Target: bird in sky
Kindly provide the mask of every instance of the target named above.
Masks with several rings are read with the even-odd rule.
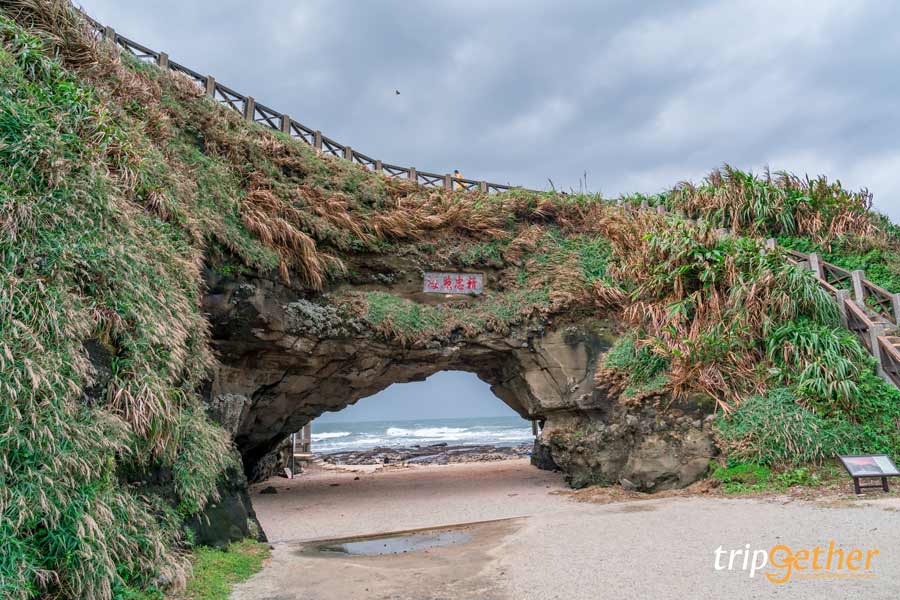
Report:
[[[399,90],[395,90],[395,95],[400,95],[400,91]]]

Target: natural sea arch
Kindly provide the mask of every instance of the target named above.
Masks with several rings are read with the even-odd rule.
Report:
[[[687,485],[702,476],[715,451],[703,409],[689,402],[675,403],[662,410],[651,405],[622,403],[614,389],[596,375],[603,356],[615,341],[618,327],[614,315],[597,315],[595,310],[558,315],[554,319],[533,317],[500,332],[487,330],[469,336],[458,330],[445,337],[407,341],[384,336],[338,310],[323,296],[311,296],[275,280],[253,277],[219,277],[211,274],[203,304],[211,323],[213,343],[220,364],[206,392],[211,414],[231,433],[242,458],[246,476],[254,481],[268,476],[266,457],[289,435],[323,413],[341,409],[397,383],[420,381],[440,371],[469,371],[488,384],[494,394],[525,419],[542,421],[545,425],[534,447],[538,464],[558,465],[574,485],[624,482],[649,491]],[[415,297],[422,283],[411,268],[407,284],[383,285],[394,294]]]

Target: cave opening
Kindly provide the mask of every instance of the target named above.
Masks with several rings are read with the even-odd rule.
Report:
[[[481,448],[488,452],[491,447],[507,448],[531,445],[534,434],[531,421],[524,418],[494,394],[490,386],[471,372],[449,370],[438,372],[422,380],[395,384],[338,411],[326,412],[311,422],[311,451],[318,456],[350,455],[362,460],[367,452],[373,457],[387,450],[412,452],[422,463],[449,458]],[[449,452],[450,456],[440,456],[442,448]]]

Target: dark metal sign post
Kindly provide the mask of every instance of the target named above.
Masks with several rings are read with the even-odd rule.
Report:
[[[900,472],[897,467],[887,455],[859,455],[857,456],[838,456],[844,467],[853,480],[855,493],[860,495],[863,489],[881,489],[885,492],[889,492],[888,477],[900,476]],[[880,478],[880,484],[870,485],[861,485],[860,480],[864,478],[871,479]]]

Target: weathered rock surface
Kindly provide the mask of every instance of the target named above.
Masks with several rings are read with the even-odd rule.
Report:
[[[597,411],[557,413],[551,415],[537,443],[567,475],[567,479],[574,488],[594,484],[621,484],[627,488],[648,492],[684,487],[703,477],[716,453],[708,421],[696,422],[703,411],[697,407],[659,409],[652,406],[629,407],[615,401],[601,400],[603,394],[598,391]]]
[[[267,541],[265,535],[258,521],[249,496],[247,481],[243,473],[230,468],[219,487],[219,500],[208,504],[202,513],[192,518],[187,524],[193,531],[197,543],[224,549],[232,542],[251,537],[263,542]]]
[[[615,340],[615,321],[586,314],[573,314],[550,321],[532,319],[502,333],[487,331],[468,337],[459,332],[406,345],[371,331],[365,321],[344,317],[328,300],[328,293],[312,298],[274,281],[256,278],[222,280],[210,275],[204,305],[211,321],[215,348],[221,364],[208,390],[210,413],[231,431],[242,456],[246,474],[253,481],[269,475],[276,461],[265,459],[285,437],[325,411],[337,411],[395,383],[419,381],[441,370],[470,371],[489,384],[494,394],[523,417],[545,422],[533,460],[544,469],[558,467],[567,472],[573,485],[617,482],[624,477],[642,489],[653,490],[689,484],[702,475],[714,451],[708,429],[692,425],[705,414],[696,407],[689,407],[690,416],[674,422],[654,407],[627,408],[604,386],[594,386],[594,375],[599,361]],[[368,279],[361,289],[382,290],[418,301],[437,302],[436,298],[421,299],[415,284],[421,276],[410,263],[404,270]]]

